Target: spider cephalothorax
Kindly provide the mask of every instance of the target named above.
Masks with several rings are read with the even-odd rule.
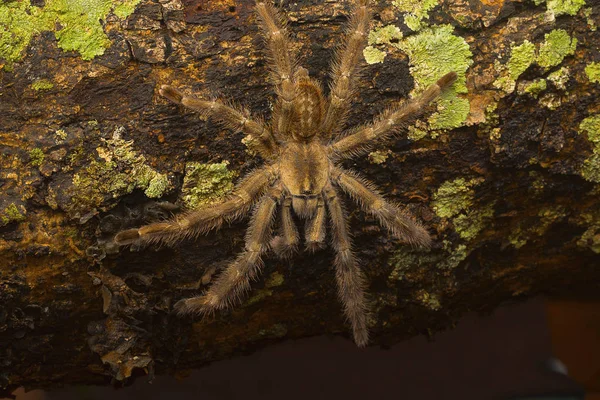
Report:
[[[249,174],[226,200],[216,204],[187,212],[170,220],[120,232],[115,236],[115,242],[122,245],[137,243],[174,243],[206,232],[247,213],[254,206],[243,252],[220,275],[204,295],[180,301],[175,307],[181,313],[209,313],[229,306],[249,289],[251,279],[257,276],[262,265],[261,257],[270,249],[281,256],[293,254],[300,240],[292,214],[306,221],[304,232],[306,248],[312,250],[324,246],[326,221],[328,216],[332,233],[331,243],[336,252],[335,263],[338,292],[346,315],[352,326],[355,342],[361,347],[368,343],[367,307],[365,297],[365,280],[352,250],[345,213],[338,195],[340,189],[348,194],[397,238],[412,245],[429,246],[431,240],[427,231],[407,212],[382,197],[372,184],[353,172],[344,170],[338,163],[342,160],[362,154],[406,127],[407,123],[420,115],[428,104],[456,80],[456,73],[449,72],[428,88],[417,99],[393,106],[371,122],[347,132],[343,131],[344,123],[352,98],[363,48],[369,27],[370,11],[366,0],[355,0],[345,42],[337,51],[332,70],[332,81],[328,98],[324,97],[319,83],[309,77],[307,70],[297,65],[295,56],[291,54],[284,20],[270,2],[257,0],[256,9],[266,41],[277,98],[270,124],[249,118],[246,113],[218,101],[209,101],[187,96],[170,86],[161,86],[160,94],[173,102],[195,110],[233,130],[240,130],[252,137],[258,151],[265,160],[265,166]],[[273,237],[274,216],[279,213],[279,234]]]

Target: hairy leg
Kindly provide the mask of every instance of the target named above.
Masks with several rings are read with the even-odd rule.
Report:
[[[287,136],[292,118],[293,102],[296,96],[296,89],[294,81],[296,62],[296,57],[290,57],[291,47],[289,41],[289,36],[286,27],[286,20],[273,5],[270,1],[265,1],[257,0],[256,5],[256,9],[264,36],[267,44],[268,54],[272,67],[272,76],[275,84],[278,97],[274,110],[273,117],[275,131],[283,137]]]
[[[262,266],[261,256],[268,250],[268,241],[270,237],[276,206],[281,196],[281,189],[273,188],[265,195],[261,199],[253,215],[246,235],[245,250],[219,276],[204,295],[180,301],[174,306],[179,314],[196,313],[210,313],[227,307],[240,300],[241,296],[250,288],[250,280],[256,278]]]
[[[395,205],[388,202],[378,193],[373,184],[360,177],[356,174],[351,172],[346,172],[336,167],[332,173],[334,182],[338,185],[356,201],[361,205],[363,209],[378,218],[379,222],[391,232],[397,238],[409,244],[428,247],[431,245],[431,238],[429,234],[412,216]]]
[[[199,99],[191,96],[187,96],[178,90],[168,85],[162,85],[159,91],[161,95],[174,103],[182,105],[198,112],[204,117],[211,118],[220,123],[225,127],[234,131],[241,131],[252,137],[260,154],[266,159],[273,155],[277,148],[277,144],[270,131],[264,123],[250,119],[247,112],[242,110],[238,110],[219,101],[211,101]]]
[[[323,197],[319,197],[317,201],[317,206],[315,214],[307,223],[305,229],[305,241],[307,250],[313,252],[323,247],[324,247],[325,237],[325,225],[326,213],[324,201]]]
[[[329,185],[325,190],[328,210],[332,221],[333,246],[337,253],[335,258],[336,278],[338,289],[338,295],[343,305],[344,313],[352,325],[354,339],[359,348],[368,345],[367,306],[365,296],[365,279],[356,259],[351,250],[351,244],[347,225],[346,216],[335,190]]]
[[[209,230],[218,228],[225,222],[245,213],[251,206],[259,195],[263,193],[272,178],[273,171],[268,167],[256,171],[248,175],[237,187],[229,199],[221,203],[183,213],[168,221],[154,223],[140,227],[119,232],[114,239],[115,243],[122,245],[137,243],[160,243],[173,244],[183,239],[205,233]]]
[[[400,107],[393,107],[377,117],[373,123],[360,127],[349,135],[343,137],[331,145],[331,147],[337,157],[342,159],[347,158],[361,154],[371,150],[373,146],[377,145],[390,136],[406,126],[406,124],[421,115],[425,110],[426,105],[439,96],[442,92],[453,84],[457,78],[457,74],[453,71],[441,77],[437,82],[430,86],[416,99]]]
[[[299,237],[297,229],[292,217],[291,209],[292,201],[291,197],[286,196],[282,203],[280,211],[280,227],[281,231],[279,235],[272,239],[271,246],[274,252],[281,258],[287,258],[293,254],[297,249],[299,241]]]
[[[332,81],[328,108],[323,126],[324,135],[328,136],[339,131],[342,127],[351,104],[351,98],[354,93],[354,85],[361,62],[362,51],[366,43],[367,36],[371,14],[367,4],[369,0],[355,0],[346,34],[345,43],[336,53],[332,74]]]

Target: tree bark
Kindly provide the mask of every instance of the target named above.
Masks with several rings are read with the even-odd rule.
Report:
[[[118,248],[110,241],[117,231],[168,216],[174,208],[217,201],[229,192],[237,178],[262,163],[241,133],[230,132],[160,98],[157,88],[166,83],[199,96],[230,98],[248,108],[254,115],[268,119],[274,96],[251,1],[144,0],[128,13],[116,7],[82,24],[100,24],[98,36],[82,37],[70,48],[65,38],[74,26],[51,14],[54,2],[23,4],[19,0],[1,5],[0,10],[16,17],[7,25],[0,16],[0,43],[10,35],[10,46],[17,46],[19,18],[46,18],[54,22],[32,33],[21,53],[0,60],[0,145],[0,396],[23,384],[29,389],[76,383],[97,384],[131,379],[139,374],[174,373],[254,350],[282,340],[322,334],[349,334],[336,294],[331,248],[311,254],[302,251],[286,262],[268,256],[263,273],[242,305],[207,319],[179,318],[171,313],[174,302],[201,293],[219,269],[243,249],[245,221],[170,248]],[[598,296],[600,254],[600,60],[599,1],[589,1],[581,7],[517,1],[442,1],[430,10],[412,6],[408,15],[400,3],[383,0],[376,3],[367,60],[348,126],[367,122],[394,102],[418,92],[445,67],[460,73],[458,88],[430,109],[432,114],[374,153],[344,164],[372,180],[388,198],[403,204],[422,221],[434,237],[433,249],[425,251],[402,245],[346,198],[356,253],[367,276],[372,307],[372,345],[389,345],[418,334],[430,334],[452,326],[467,310],[491,310],[500,303],[543,293]],[[326,84],[335,45],[343,41],[345,3],[305,0],[281,5],[289,20],[293,46],[311,75]]]

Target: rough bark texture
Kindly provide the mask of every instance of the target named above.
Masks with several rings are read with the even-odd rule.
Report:
[[[61,0],[16,1],[0,3],[0,118],[0,396],[20,385],[35,388],[71,383],[102,383],[147,373],[173,373],[260,348],[275,341],[327,333],[350,335],[336,298],[331,250],[300,254],[285,262],[268,258],[263,275],[244,304],[205,321],[176,317],[170,313],[175,301],[198,294],[216,272],[242,249],[245,222],[173,248],[115,249],[110,240],[115,231],[169,215],[169,203],[193,205],[216,201],[228,192],[236,178],[260,163],[240,133],[231,133],[159,98],[158,85],[167,83],[202,96],[221,95],[247,106],[255,115],[269,117],[273,95],[250,0],[121,1],[118,9],[97,0],[99,10],[86,10],[90,19],[61,12]],[[349,125],[365,122],[399,98],[408,96],[451,69],[459,73],[456,89],[441,100],[432,117],[412,127],[405,136],[346,166],[361,171],[391,199],[406,204],[434,234],[434,249],[425,252],[405,247],[347,201],[356,249],[368,278],[374,315],[372,344],[390,345],[410,336],[446,329],[468,310],[489,310],[501,302],[545,292],[569,294],[597,293],[600,271],[600,54],[599,1],[483,1],[421,2],[379,0],[376,8],[363,78]],[[311,75],[326,83],[334,46],[342,40],[345,3],[305,0],[283,4],[295,45]],[[33,29],[19,26],[34,19]]]

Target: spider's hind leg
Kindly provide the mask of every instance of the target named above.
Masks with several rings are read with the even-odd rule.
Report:
[[[337,254],[335,258],[336,279],[338,288],[338,295],[343,305],[344,313],[352,326],[354,340],[359,348],[368,345],[369,335],[367,320],[368,316],[368,309],[365,294],[365,278],[351,249],[351,243],[345,213],[333,187],[329,186],[325,190],[328,210],[330,214],[332,225],[333,238],[332,242]]]
[[[250,288],[250,280],[257,277],[263,264],[261,257],[269,248],[268,241],[271,236],[271,229],[276,206],[281,196],[281,189],[273,188],[261,198],[253,214],[246,236],[245,251],[238,256],[236,260],[225,269],[204,295],[179,301],[174,307],[179,314],[200,313],[210,313],[227,307],[240,300],[241,296]]]

